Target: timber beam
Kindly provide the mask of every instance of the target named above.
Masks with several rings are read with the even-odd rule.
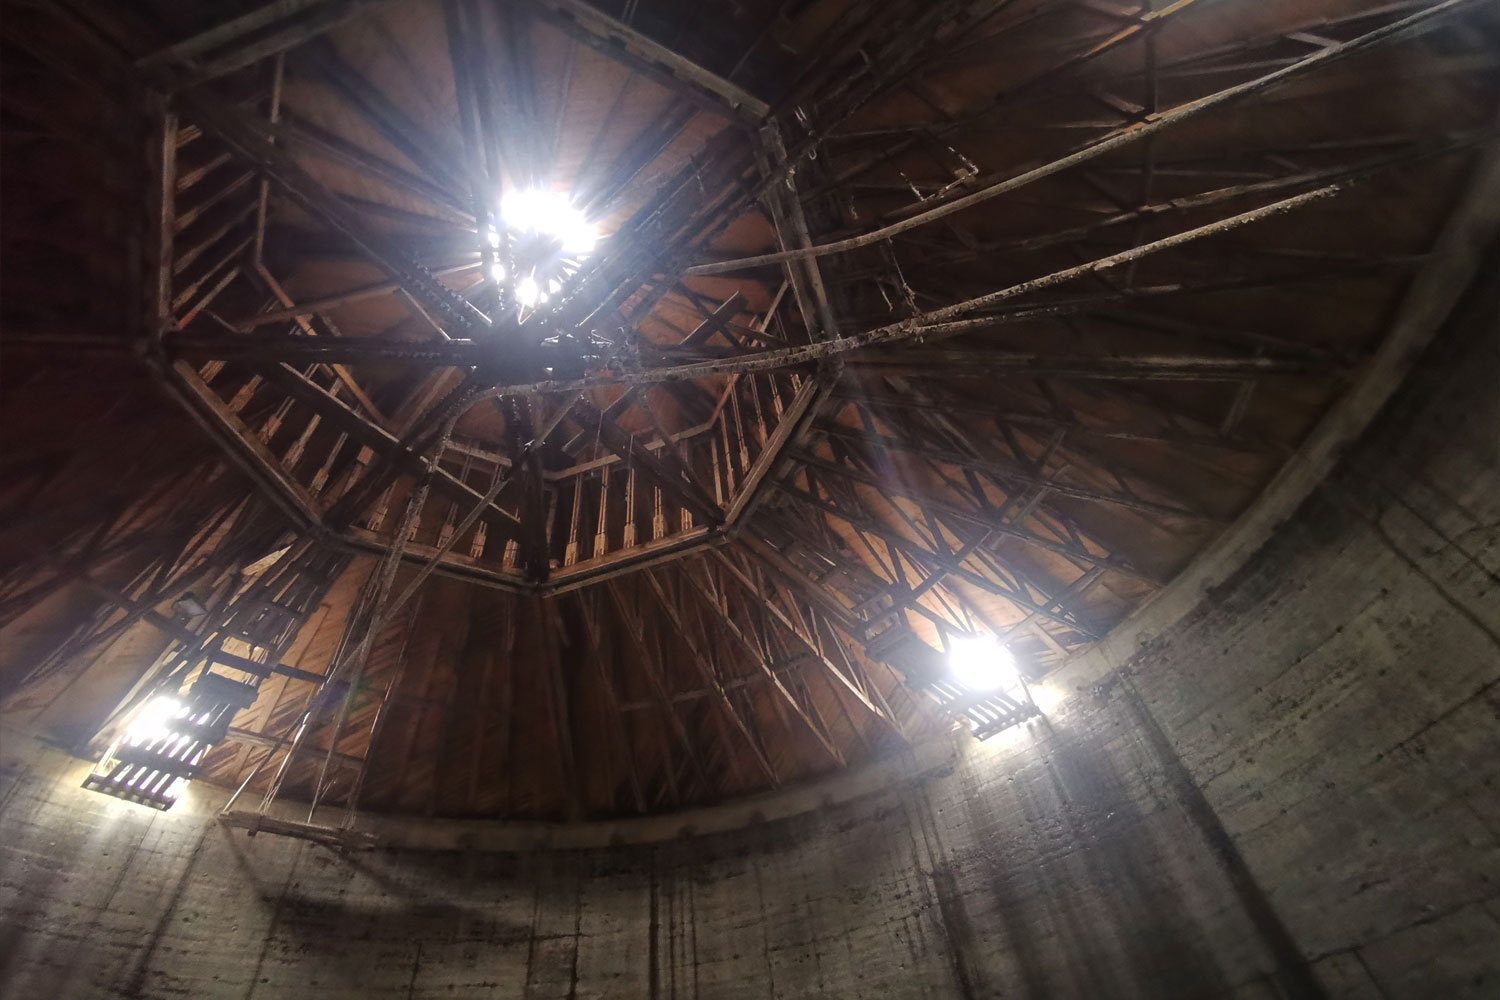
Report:
[[[916,500],[947,516],[993,530],[998,534],[1008,536],[1057,555],[1092,566],[1101,566],[1114,572],[1146,582],[1155,587],[1161,587],[1164,581],[1109,556],[1101,556],[1069,543],[1052,540],[1020,528],[1003,520],[999,513],[967,509],[917,493]],[[927,558],[939,558],[936,554],[865,514],[848,510],[784,481],[776,481],[775,487],[792,498],[835,516],[868,533],[889,540],[898,547],[915,548],[917,555]],[[893,488],[891,484],[872,476],[875,485],[881,486],[894,495],[913,498],[912,491]],[[864,475],[846,467],[847,479]],[[996,584],[986,580],[980,586],[992,590]]]
[[[304,378],[301,373],[287,365],[264,368],[266,378],[338,425],[363,445],[393,460],[402,471],[412,475],[421,475],[427,470],[427,460],[397,437],[365,418],[321,387]],[[471,504],[483,502],[485,496],[439,465],[434,470],[434,485],[457,500]],[[521,528],[516,517],[492,502],[485,508],[486,521],[506,537],[519,539]]]
[[[1005,485],[1007,492],[1017,493],[1026,488],[1041,488],[1052,494],[1088,502],[1107,504],[1149,515],[1215,521],[1220,519],[1199,511],[1152,501],[1126,494],[1092,489],[1067,484],[1006,464],[963,454],[927,444],[861,430],[830,421],[817,421],[813,427],[822,434],[855,442],[867,447],[904,453],[983,474]],[[794,453],[798,461],[837,475],[844,475],[850,471],[848,466],[822,458],[800,449]],[[877,486],[881,480],[875,477],[866,481]]]
[[[491,320],[437,280],[431,271],[384,238],[368,231],[353,209],[308,173],[289,154],[268,140],[261,122],[238,109],[221,104],[198,92],[181,92],[176,99],[186,117],[217,135],[227,146],[279,184],[298,203],[355,244],[407,291],[450,324],[470,334],[490,330]]]
[[[613,421],[605,418],[603,412],[581,397],[572,404],[576,420],[582,428],[596,428],[599,441],[612,452],[641,469],[651,481],[672,496],[674,500],[715,527],[724,523],[725,513],[698,483],[689,479],[681,465],[673,466],[646,447],[646,442],[626,433]]]
[[[879,718],[905,739],[898,721],[888,713],[886,707],[878,704],[849,676],[826,657],[816,643],[803,635],[781,609],[768,599],[748,576],[722,552],[716,551],[711,554],[728,575],[747,595],[765,609],[800,646],[820,664],[833,680],[853,694],[869,712]],[[707,595],[697,595],[704,600],[708,600]]]
[[[740,87],[713,73],[581,0],[531,0],[531,7],[541,19],[593,49],[679,94],[699,106],[746,123],[758,123],[769,114],[769,106]]]

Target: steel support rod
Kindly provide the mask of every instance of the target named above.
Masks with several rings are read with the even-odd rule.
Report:
[[[668,382],[718,375],[781,370],[875,345],[894,344],[960,332],[993,322],[986,317],[945,324],[948,319],[1079,278],[1133,262],[1143,257],[1277,216],[1338,193],[1343,186],[1335,184],[1299,194],[1216,222],[986,294],[857,334],[802,346],[632,373],[624,372],[566,380],[552,380],[496,387],[481,393],[479,398],[582,390],[604,385]]]
[[[1391,40],[1431,29],[1444,17],[1478,4],[1482,0],[1447,0],[1341,44],[1327,47],[1293,64],[1178,107],[1144,124],[1135,125],[1065,156],[997,182],[979,190],[875,230],[830,243],[726,261],[699,264],[687,269],[685,275],[708,275],[787,262],[792,260],[841,253],[879,243],[897,235],[949,216],[1049,176],[1156,135],[1214,109],[1277,86],[1313,70]]]

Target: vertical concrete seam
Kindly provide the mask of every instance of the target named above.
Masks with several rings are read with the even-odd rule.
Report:
[[[1324,491],[1335,506],[1352,514],[1370,526],[1372,532],[1389,551],[1430,587],[1447,604],[1484,634],[1494,646],[1500,649],[1500,635],[1480,618],[1416,560],[1391,536],[1389,531],[1379,519],[1363,510],[1339,489],[1326,483]],[[1488,576],[1493,577],[1486,567],[1479,566]],[[1447,540],[1440,532],[1434,532]]]
[[[935,923],[948,947],[954,980],[964,1000],[973,1000],[975,995],[973,983],[960,941],[953,934],[951,908],[962,903],[949,899],[942,888],[939,867],[947,864],[941,857],[941,848],[934,848],[933,842],[936,837],[935,821],[931,815],[927,784],[904,789],[902,796],[912,837],[913,869],[922,892],[924,907],[935,910]]]
[[[523,1000],[531,995],[531,988],[537,947],[538,925],[541,917],[542,877],[538,877],[536,881],[528,939],[525,978],[523,985],[522,996]]]
[[[759,926],[762,938],[762,950],[767,976],[768,996],[774,1000],[776,994],[774,970],[772,966],[769,936],[767,928],[764,890],[758,858],[752,858],[750,866],[755,878],[758,904]]]
[[[1313,973],[1310,963],[1258,881],[1217,813],[1172,745],[1169,738],[1149,709],[1126,669],[1120,672],[1125,700],[1179,800],[1225,874],[1257,932],[1277,963],[1275,977],[1290,1000],[1327,1000],[1328,995]]]
[[[416,942],[416,950],[412,969],[408,984],[407,993],[408,1000],[415,996],[415,984],[421,967],[422,957],[422,943],[420,937]]]
[[[258,984],[266,957],[271,947],[287,893],[293,883],[306,844],[299,841],[295,847],[286,878],[276,899],[260,953],[252,970],[244,1000],[251,1000]]]
[[[93,937],[103,914],[109,911],[135,860],[161,813],[152,810],[139,837],[131,846],[121,865],[120,869],[103,901],[90,916],[86,928],[81,935],[81,939],[86,941]],[[56,802],[55,795],[63,786],[53,785],[46,789],[42,802],[44,806],[51,806]]]
[[[658,858],[658,849],[653,846],[650,851],[649,912],[648,939],[648,984],[650,1000],[659,1000],[661,980],[659,950],[660,943]]]
[[[573,938],[573,948],[570,965],[570,982],[568,994],[569,1000],[578,1000],[579,962],[581,946],[581,928],[582,922],[585,879],[580,866],[574,866],[575,892],[575,918]]]
[[[1351,953],[1372,986],[1383,1000],[1395,1000],[1380,982],[1364,957],[1362,947],[1351,948]]]
[[[149,965],[191,880],[205,846],[210,827],[206,824],[200,832],[197,842],[178,880],[174,890],[156,923],[144,949],[139,953],[126,993],[139,996],[143,993]]]

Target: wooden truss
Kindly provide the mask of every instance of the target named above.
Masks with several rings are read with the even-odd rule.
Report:
[[[1170,579],[1181,561],[1151,558],[1152,543],[1193,553],[1234,517],[1290,446],[1249,419],[1257,399],[1284,386],[1338,387],[1368,354],[1368,340],[1316,340],[1219,314],[1209,321],[1172,308],[1253,290],[1292,294],[1311,283],[1403,278],[1430,265],[1421,252],[1292,246],[1287,223],[1335,211],[1375,186],[1463,158],[1495,137],[1490,121],[1324,141],[1245,143],[1212,155],[1178,139],[1294,88],[1341,88],[1340,68],[1472,17],[1475,0],[1396,3],[1190,52],[1170,32],[1210,6],[1185,0],[1157,8],[900,2],[835,18],[812,36],[778,85],[748,70],[783,24],[780,10],[735,66],[714,68],[581,0],[499,6],[452,0],[441,8],[458,130],[441,135],[341,57],[327,33],[399,2],[276,2],[174,42],[100,11],[88,28],[134,54],[116,69],[139,86],[152,132],[143,319],[129,350],[296,532],[295,563],[309,595],[330,583],[328,568],[367,556],[374,565],[316,693],[250,772],[264,812],[302,760],[317,759],[308,824],[322,803],[358,809],[373,758],[340,750],[357,721],[373,747],[387,728],[399,672],[368,717],[354,704],[375,644],[414,614],[431,577],[465,581],[550,608],[536,643],[569,816],[593,809],[576,756],[576,693],[557,644],[586,645],[610,708],[610,807],[638,810],[703,797],[722,780],[778,785],[791,764],[778,739],[842,767],[856,744],[906,739],[917,717],[880,678],[897,676],[983,737],[1036,713],[1024,694],[968,694],[944,675],[942,651],[961,635],[993,633],[1039,675],[1092,642]],[[495,191],[545,180],[563,120],[547,121],[529,51],[495,51],[493,21],[545,24],[671,95],[666,114],[622,145],[592,144],[574,198],[615,227],[593,255],[566,270],[548,307],[522,311],[498,279]],[[248,612],[230,600],[219,626],[178,647],[153,684],[224,675],[253,687],[276,670],[291,634],[273,629],[234,654],[222,646]],[[1002,94],[959,100],[931,86],[941,71],[1044,28],[1052,48]],[[386,151],[356,144],[308,120],[286,96],[290,77],[315,82]],[[379,276],[306,297],[291,295],[299,259],[352,258]],[[119,351],[120,339],[38,328],[11,338],[23,350]],[[1036,139],[1036,160],[987,166],[985,131]],[[400,311],[384,331],[345,333],[347,309],[379,302]],[[768,252],[722,251],[721,237],[748,218],[770,235]],[[378,204],[330,186],[336,166],[400,196]],[[692,156],[663,157],[702,115],[718,123]],[[1481,51],[1434,61],[1439,75],[1490,71]],[[648,714],[661,726],[659,758],[630,727]],[[168,560],[144,584],[152,595],[181,572]],[[467,766],[470,799],[479,799],[478,753]],[[498,795],[508,809],[525,797],[508,785]],[[303,228],[277,227],[286,206]],[[79,551],[111,545],[106,529]]]

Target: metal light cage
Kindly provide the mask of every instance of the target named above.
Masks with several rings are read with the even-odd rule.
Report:
[[[147,703],[118,740],[111,745],[83,782],[83,787],[163,811],[174,805],[186,783],[196,776],[199,763],[214,744],[223,740],[233,715],[254,701],[257,687],[213,673],[204,673],[193,685],[187,697],[181,699],[160,695]]]

